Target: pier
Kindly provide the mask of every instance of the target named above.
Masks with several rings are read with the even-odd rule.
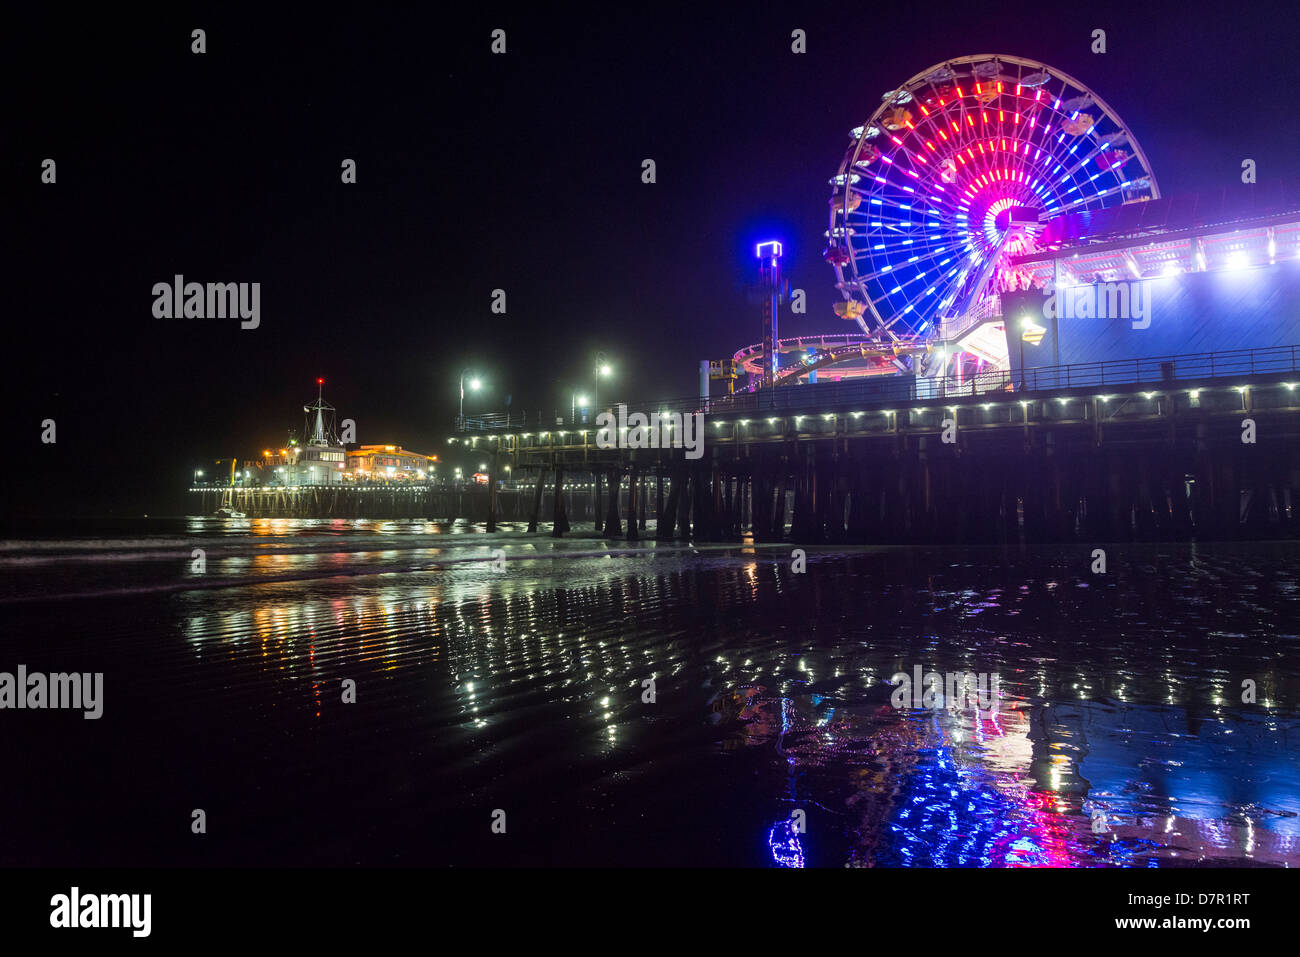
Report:
[[[1158,541],[1300,538],[1300,347],[1286,347],[1029,369],[1022,387],[1011,370],[971,378],[959,391],[923,394],[928,383],[908,377],[784,387],[710,398],[623,404],[624,411],[703,416],[702,455],[691,460],[682,448],[605,448],[594,421],[567,417],[548,428],[500,415],[465,419],[451,439],[487,459],[489,483],[260,487],[192,486],[201,515],[225,505],[254,518],[418,519],[482,523],[490,533],[501,523],[556,537],[577,534],[634,540],[718,542],[741,541],[835,544]],[[617,416],[619,403],[600,410]]]
[[[210,515],[224,505],[254,518],[421,519],[440,522],[466,521],[487,524],[490,507],[495,506],[494,517],[496,522],[528,522],[532,514],[534,488],[511,484],[497,490],[494,504],[489,489],[475,486],[451,487],[428,485],[398,486],[366,486],[236,487],[198,485],[187,489],[197,507],[196,514]],[[594,475],[572,472],[563,492],[563,514],[573,520],[588,521],[595,519]],[[548,498],[542,522],[552,523],[554,499]],[[624,511],[628,493],[625,487],[622,493]],[[653,504],[647,517],[654,519]]]
[[[714,398],[628,405],[632,411],[705,415],[704,455],[692,462],[681,449],[603,448],[594,426],[569,421],[540,432],[489,417],[469,421],[455,439],[488,456],[493,477],[508,463],[516,480],[526,473],[535,486],[529,527],[544,519],[542,501],[567,502],[570,475],[595,476],[590,505],[603,535],[639,538],[643,507],[660,516],[655,534],[661,540],[821,543],[946,543],[1142,541],[1297,537],[1300,472],[1300,349],[1287,347],[1032,369],[1020,390],[1010,370],[971,380],[966,393],[918,398],[916,380],[901,379],[790,387]],[[573,521],[562,507],[551,509],[552,534],[562,535]],[[621,495],[602,499],[600,491],[618,487]]]

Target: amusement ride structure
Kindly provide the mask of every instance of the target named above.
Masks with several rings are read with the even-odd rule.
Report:
[[[1157,180],[1135,136],[1108,104],[1072,76],[1033,60],[1005,54],[958,57],[932,66],[885,93],[867,121],[850,132],[850,144],[832,181],[825,259],[833,267],[842,299],[834,308],[840,318],[857,323],[860,333],[778,340],[774,347],[791,361],[779,362],[772,385],[816,381],[816,370],[825,367],[833,379],[903,372],[932,377],[959,376],[1008,368],[1006,333],[1000,317],[1000,293],[1043,285],[1043,271],[1020,265],[1019,260],[1043,252],[1050,222],[1075,214],[1159,199]],[[763,347],[740,349],[734,360],[755,378],[763,373]],[[1063,244],[1059,229],[1052,242]]]

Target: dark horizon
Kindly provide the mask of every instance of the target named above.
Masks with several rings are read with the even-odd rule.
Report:
[[[755,276],[754,241],[781,237],[790,284],[807,291],[808,314],[782,318],[783,334],[837,332],[832,271],[820,258],[829,186],[850,131],[867,117],[884,91],[947,57],[983,52],[1031,56],[1073,75],[1101,95],[1138,135],[1165,194],[1240,189],[1240,160],[1255,159],[1261,187],[1300,180],[1300,111],[1290,99],[1300,27],[1284,8],[1168,4],[1137,11],[1126,5],[955,11],[923,24],[908,5],[849,16],[837,5],[790,13],[775,5],[671,15],[630,10],[556,16],[525,10],[420,19],[370,13],[306,21],[281,14],[169,11],[142,23],[36,14],[10,32],[26,65],[5,170],[13,188],[11,286],[19,293],[10,326],[5,379],[22,466],[10,470],[9,517],[170,512],[192,470],[216,458],[250,458],[300,424],[317,376],[362,443],[392,443],[446,458],[459,369],[472,366],[488,383],[478,411],[561,409],[589,380],[590,355],[605,351],[618,374],[601,395],[634,398],[687,396],[696,390],[698,360],[724,358],[759,338],[758,311],[745,300]],[[150,288],[178,274],[198,282],[261,282],[262,326],[245,332],[235,320],[155,320]],[[491,30],[507,29],[507,55],[489,53]],[[790,53],[790,30],[807,30],[808,53]],[[40,421],[57,420],[58,444],[40,443]],[[207,54],[190,53],[192,28],[207,30]],[[1107,30],[1108,53],[1089,52],[1092,29]],[[57,160],[57,184],[39,182],[44,157]],[[340,183],[342,159],[357,160],[357,184]],[[656,159],[658,183],[641,183],[640,162]],[[492,315],[490,295],[506,289],[507,315]]]

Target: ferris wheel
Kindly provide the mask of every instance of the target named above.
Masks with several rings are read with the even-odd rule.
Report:
[[[996,312],[998,291],[1029,286],[1029,277],[1014,270],[1009,257],[1032,250],[1042,223],[1060,215],[1158,198],[1158,185],[1145,155],[1131,131],[1103,100],[1070,76],[1036,61],[1006,55],[975,55],[939,63],[884,94],[880,105],[863,125],[851,131],[852,142],[833,180],[825,258],[834,268],[843,298],[834,309],[884,345],[934,338],[957,319]]]

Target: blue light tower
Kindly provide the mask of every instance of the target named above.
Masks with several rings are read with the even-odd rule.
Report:
[[[760,279],[763,296],[763,372],[762,387],[767,388],[774,384],[777,365],[778,321],[780,289],[780,261],[782,254],[782,244],[778,241],[766,241],[756,245],[756,255],[760,262]]]

